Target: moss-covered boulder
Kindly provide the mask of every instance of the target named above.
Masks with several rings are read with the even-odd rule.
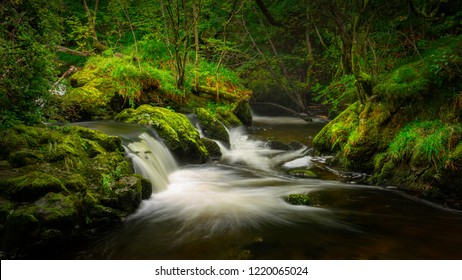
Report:
[[[304,178],[317,178],[318,176],[312,171],[308,169],[292,169],[294,170],[290,170],[286,173],[295,177]]]
[[[59,242],[71,242],[76,238],[81,238],[98,228],[120,222],[125,217],[136,210],[142,200],[150,197],[152,190],[150,182],[138,175],[133,175],[133,169],[130,162],[125,157],[120,138],[106,135],[100,132],[77,126],[50,127],[44,126],[32,127],[26,126],[17,126],[0,132],[0,157],[2,161],[0,177],[0,249],[8,256],[27,254],[35,250],[47,249],[42,246],[50,246]]]
[[[33,201],[49,193],[68,193],[62,181],[51,175],[38,171],[32,171],[22,176],[10,178],[5,180],[0,181],[0,194],[15,201]]]
[[[227,131],[223,124],[215,117],[204,108],[196,108],[195,113],[200,125],[205,136],[209,138],[221,141],[229,145],[229,136]]]
[[[244,125],[243,124],[240,119],[236,116],[230,108],[226,107],[218,107],[217,109],[216,107],[215,115],[225,127],[231,128],[236,127]]]
[[[252,123],[252,114],[250,106],[248,102],[249,101],[240,101],[236,106],[233,111],[234,115],[246,126],[250,126]]]
[[[199,163],[203,163],[209,159],[209,154],[206,148],[200,139],[200,135],[186,116],[174,112],[168,109],[160,107],[155,107],[148,105],[143,105],[135,109],[126,109],[116,116],[115,120],[128,123],[134,123],[142,125],[148,125],[155,129],[160,137],[162,138],[167,146],[176,156],[185,161]]]
[[[462,190],[456,182],[461,182],[460,145],[462,138],[462,127],[460,123],[461,99],[461,87],[460,70],[462,66],[462,40],[458,37],[446,37],[414,61],[399,66],[381,79],[373,88],[373,95],[364,104],[354,103],[323,128],[313,141],[314,146],[323,153],[333,153],[337,155],[341,164],[354,171],[371,173],[370,183],[384,185],[395,185],[402,188],[412,189],[416,193],[459,207],[462,205]]]
[[[291,194],[287,196],[286,196],[282,199],[285,199],[283,200],[290,204],[295,205],[313,206],[315,204],[313,200],[308,195],[304,194]]]
[[[207,149],[211,158],[214,159],[214,158],[218,159],[221,158],[222,155],[220,147],[216,142],[207,138],[201,138],[201,140]]]

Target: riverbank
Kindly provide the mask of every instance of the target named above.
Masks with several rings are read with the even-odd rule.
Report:
[[[417,196],[426,198],[454,208],[461,209],[462,186],[462,155],[461,96],[462,40],[458,37],[450,37],[442,40],[419,58],[399,66],[389,74],[381,78],[372,89],[373,94],[363,103],[358,101],[350,106],[329,123],[316,137],[313,142],[316,148],[322,153],[334,153],[337,158],[336,164],[355,171],[366,172],[372,175],[368,183],[384,186],[395,186],[411,191]]]

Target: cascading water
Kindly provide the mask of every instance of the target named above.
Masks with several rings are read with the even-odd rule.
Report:
[[[168,179],[169,174],[178,168],[174,158],[173,157],[166,147],[146,132],[145,132],[139,136],[139,141],[129,143],[125,148],[127,153],[132,160],[135,172],[150,180],[153,186],[153,189],[157,192],[166,190],[169,184]]]
[[[127,154],[132,158],[136,171],[152,181],[156,192],[147,200],[143,201],[138,211],[127,219],[122,227],[79,254],[77,258],[144,259],[225,259],[248,258],[278,259],[373,258],[457,258],[462,256],[453,244],[459,237],[462,226],[460,214],[442,209],[392,190],[314,179],[301,179],[287,176],[279,169],[314,165],[305,148],[295,151],[277,151],[266,147],[262,141],[253,139],[241,128],[230,130],[230,148],[220,145],[223,155],[221,160],[204,165],[177,166],[169,151],[145,128],[135,133],[131,129],[123,133],[105,132],[123,136]],[[314,199],[316,206],[298,206],[287,204],[283,198],[290,194],[308,194]],[[427,244],[437,244],[433,251]]]

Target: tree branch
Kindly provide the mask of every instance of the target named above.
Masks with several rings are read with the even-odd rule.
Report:
[[[255,0],[260,9],[270,24],[279,27],[283,27],[283,24],[276,20],[272,15],[262,0]]]
[[[57,52],[61,52],[69,54],[78,56],[87,57],[91,55],[91,53],[87,51],[80,51],[74,50],[61,46],[56,46],[55,49]]]

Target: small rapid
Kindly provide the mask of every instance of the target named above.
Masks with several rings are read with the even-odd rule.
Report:
[[[113,123],[100,124],[99,129],[122,137],[127,154],[132,159],[135,171],[150,179],[155,191],[149,199],[142,202],[140,208],[125,220],[122,226],[78,253],[76,258],[88,259],[338,259],[377,258],[381,259],[462,258],[457,246],[462,225],[462,216],[458,213],[406,195],[391,189],[344,183],[332,180],[306,179],[289,176],[284,170],[294,168],[309,168],[317,165],[321,160],[312,157],[307,146],[291,151],[274,150],[268,147],[258,133],[251,134],[242,128],[229,129],[230,143],[229,147],[218,142],[222,153],[222,159],[205,164],[178,166],[173,157],[154,132],[144,128],[125,127],[123,132],[113,130]],[[306,194],[314,201],[313,206],[291,205],[283,199],[290,194]],[[271,121],[264,118],[264,126],[254,128],[258,132],[267,127]],[[295,123],[302,129],[308,124]]]

